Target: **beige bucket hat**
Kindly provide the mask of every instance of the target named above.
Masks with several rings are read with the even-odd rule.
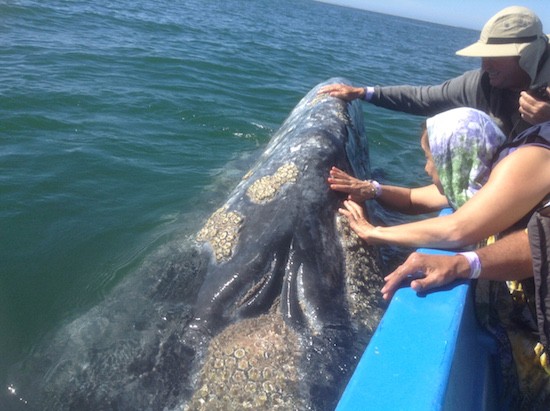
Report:
[[[518,6],[511,6],[502,10],[495,15],[486,23],[481,32],[480,39],[475,43],[456,52],[457,55],[475,57],[500,57],[521,56],[524,49],[540,38],[544,38],[544,44],[548,41],[543,32],[542,24],[537,15],[527,8]]]

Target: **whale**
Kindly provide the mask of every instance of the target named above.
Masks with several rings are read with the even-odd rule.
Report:
[[[217,335],[223,328],[228,333],[235,334],[235,329],[260,330],[259,326],[249,323],[259,317],[264,327],[280,330],[281,346],[254,350],[254,335],[249,335],[242,341],[233,336],[219,347],[227,347],[234,343],[229,358],[236,358],[235,353],[250,356],[242,361],[242,369],[248,373],[248,363],[260,363],[260,359],[275,353],[289,361],[305,383],[287,377],[278,382],[272,398],[269,402],[259,384],[248,383],[252,396],[240,395],[239,405],[251,404],[269,410],[277,405],[276,398],[288,409],[333,409],[343,380],[354,366],[350,359],[356,357],[377,325],[384,305],[378,292],[381,282],[379,258],[375,249],[364,244],[351,232],[337,212],[343,197],[329,189],[326,183],[330,166],[334,165],[362,178],[370,176],[370,160],[360,104],[347,102],[317,93],[322,84],[309,92],[296,107],[274,136],[255,166],[247,173],[228,199],[207,221],[197,237],[211,255],[211,262],[203,285],[198,292],[196,307],[190,327],[203,335]],[[205,409],[224,408],[224,389],[228,391],[232,384],[212,382],[218,355],[209,351],[211,370],[203,373],[205,382],[198,399],[190,409],[200,408],[198,404],[205,404]],[[294,390],[301,385],[299,394],[285,395],[284,390]],[[297,353],[283,347],[303,347]],[[258,335],[258,347],[264,341]],[[361,347],[352,347],[357,339]],[[319,380],[320,369],[324,380]]]
[[[379,291],[383,283],[380,250],[361,241],[338,212],[345,195],[330,190],[326,181],[332,165],[363,179],[370,177],[370,157],[360,101],[347,102],[318,92],[325,84],[350,82],[338,77],[314,86],[299,102],[272,137],[261,155],[233,190],[193,235],[159,254],[135,276],[130,276],[98,305],[74,319],[47,338],[47,342],[14,370],[10,393],[2,399],[11,409],[102,410],[243,410],[334,410],[337,401],[387,307]],[[366,212],[375,213],[370,205]]]

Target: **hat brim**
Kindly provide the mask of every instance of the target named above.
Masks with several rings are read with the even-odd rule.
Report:
[[[479,41],[456,52],[457,55],[471,57],[506,57],[521,56],[521,50],[528,44],[524,43],[498,44],[489,44]]]

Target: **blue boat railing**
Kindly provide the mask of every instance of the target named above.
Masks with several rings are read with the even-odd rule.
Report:
[[[418,294],[409,287],[400,288],[396,293],[363,355],[338,404],[336,411],[364,410],[383,411],[422,411],[435,410],[450,411],[503,410],[499,402],[501,387],[496,359],[496,343],[479,325],[475,316],[471,281],[456,282],[447,287],[422,294]],[[450,252],[431,249],[421,249],[417,251],[428,253],[451,254]]]

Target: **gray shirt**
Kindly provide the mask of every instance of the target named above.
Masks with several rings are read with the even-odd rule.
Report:
[[[506,89],[498,89],[490,85],[488,75],[480,69],[469,71],[458,77],[446,81],[440,85],[426,86],[410,86],[404,85],[400,86],[374,87],[374,93],[369,101],[373,104],[389,109],[417,115],[431,116],[456,107],[469,107],[478,109],[489,114],[506,135],[511,138],[532,125],[521,119],[519,112],[519,92]],[[550,82],[550,77],[544,80]],[[543,70],[546,74],[549,70]],[[547,61],[545,66],[549,65]]]

